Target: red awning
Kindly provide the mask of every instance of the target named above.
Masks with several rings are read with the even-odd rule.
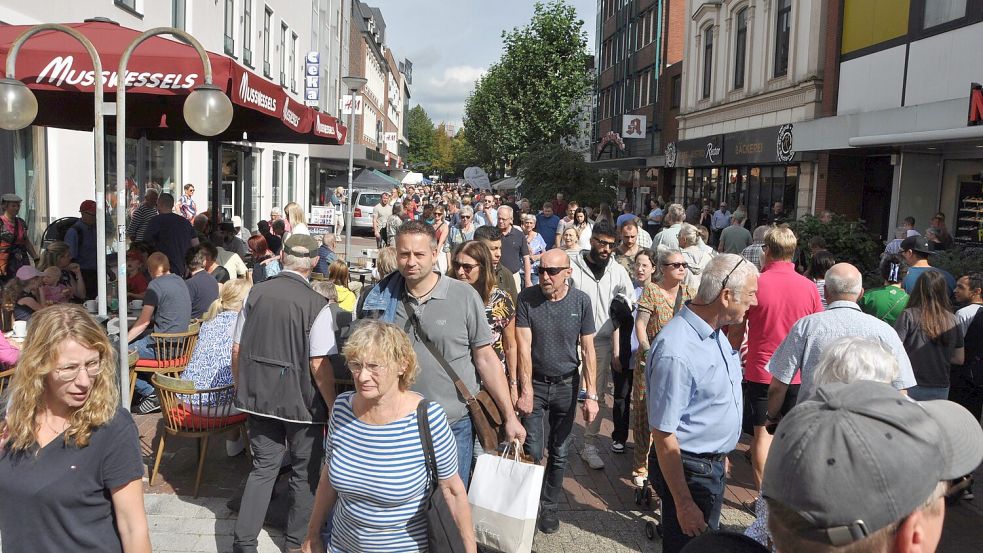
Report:
[[[163,140],[201,140],[210,139],[196,134],[183,122],[183,98],[204,81],[200,58],[193,48],[183,43],[157,36],[147,40],[136,49],[130,59],[124,80],[128,87],[127,118],[128,134]],[[54,31],[45,31],[31,37],[18,52],[15,77],[29,86],[38,97],[39,112],[34,124],[80,130],[90,130],[93,125],[94,70],[88,54],[81,44],[66,34]],[[310,133],[316,112],[290,98],[283,89],[251,72],[224,55],[208,53],[213,75],[213,84],[228,94],[234,103],[234,116],[228,130],[212,139],[220,140],[336,144],[342,143],[337,138]],[[141,32],[105,20],[66,24],[89,38],[99,53],[106,82],[105,95],[111,101],[120,80],[116,72],[122,52]],[[0,67],[4,67],[11,44],[31,26],[0,26]],[[114,121],[107,121],[107,131],[116,127]]]

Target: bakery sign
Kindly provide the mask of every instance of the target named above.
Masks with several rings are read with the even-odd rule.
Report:
[[[973,126],[983,124],[983,86],[979,83],[972,83],[971,85],[969,110],[968,119],[968,126]]]

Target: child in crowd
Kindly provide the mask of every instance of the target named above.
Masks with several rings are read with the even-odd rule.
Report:
[[[130,250],[127,255],[127,297],[132,300],[135,299],[143,299],[145,293],[149,285],[149,280],[144,264],[144,256],[139,250]]]
[[[45,306],[69,301],[72,296],[72,289],[67,285],[59,282],[61,278],[62,272],[57,266],[50,266],[42,272],[42,284],[40,288],[40,294],[41,304]]]

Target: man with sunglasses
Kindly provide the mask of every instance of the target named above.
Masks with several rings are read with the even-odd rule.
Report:
[[[600,402],[612,378],[612,371],[621,371],[618,323],[611,315],[611,307],[617,296],[621,295],[630,311],[634,302],[634,286],[628,273],[613,257],[618,241],[617,232],[610,222],[602,220],[594,225],[590,240],[590,248],[573,257],[571,277],[573,287],[586,293],[591,301],[595,328],[594,347],[597,361],[596,394],[593,399]],[[586,428],[581,458],[594,470],[604,469],[604,462],[598,454],[597,441],[602,418],[599,414]]]
[[[704,271],[696,297],[679,311],[653,339],[646,363],[647,407],[653,445],[649,458],[649,478],[662,503],[663,549],[664,553],[678,553],[691,538],[710,530],[718,530],[725,485],[725,459],[740,439],[743,402],[741,391],[742,372],[738,355],[720,329],[742,322],[749,307],[757,303],[758,271],[752,264],[733,254],[720,254],[710,261]]]
[[[965,477],[983,462],[983,430],[971,414],[958,404],[943,400],[916,402],[903,397],[888,384],[866,381],[830,384],[819,387],[813,397],[799,404],[781,422],[768,458],[762,492],[769,508],[769,528],[775,549],[781,553],[859,551],[874,553],[934,552],[939,545],[944,522],[946,497],[956,497],[969,482]]]
[[[578,345],[584,361],[583,381],[590,398],[583,403],[583,417],[588,424],[597,416],[598,406],[595,386],[594,325],[590,299],[585,293],[569,287],[570,259],[563,250],[553,249],[544,253],[538,268],[540,278],[538,286],[529,287],[520,292],[516,315],[516,335],[518,347],[518,379],[521,384],[517,409],[523,417],[522,421],[527,433],[526,451],[537,463],[541,461],[546,448],[547,424],[549,428],[548,458],[541,499],[541,509],[538,527],[544,534],[555,533],[559,527],[556,511],[567,461],[570,438],[576,413],[577,395],[580,388]]]

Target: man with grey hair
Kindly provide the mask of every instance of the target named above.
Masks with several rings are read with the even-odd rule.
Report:
[[[801,372],[801,385],[798,397],[800,402],[812,394],[816,386],[814,382],[816,369],[823,353],[830,345],[848,337],[859,337],[877,341],[893,354],[899,368],[897,377],[891,383],[900,391],[916,385],[910,361],[898,334],[890,325],[860,310],[857,301],[863,293],[861,272],[855,267],[847,263],[837,263],[825,275],[825,292],[828,304],[825,311],[803,317],[792,326],[787,335],[771,357],[766,367],[772,376],[768,392],[768,425],[773,427],[779,420],[778,414],[784,401],[790,384],[796,373]]]
[[[532,286],[531,272],[532,268],[528,243],[523,232],[513,224],[514,213],[512,208],[508,206],[502,206],[498,208],[496,225],[502,236],[502,247],[500,263],[508,269],[513,275],[517,289]]]
[[[248,414],[249,436],[253,465],[243,491],[239,515],[235,523],[233,551],[239,553],[257,553],[257,536],[263,524],[276,477],[285,454],[290,456],[290,509],[287,517],[286,542],[287,548],[299,550],[305,538],[323,458],[323,433],[335,396],[333,371],[327,356],[337,352],[333,317],[325,299],[311,288],[309,277],[318,260],[318,240],[308,235],[294,234],[283,243],[283,269],[278,275],[256,285],[249,291],[237,320],[232,349],[232,371],[236,389],[235,407]]]
[[[755,228],[753,235],[753,240],[752,244],[743,249],[739,254],[757,267],[759,271],[762,269],[763,247],[766,234],[771,227],[768,225],[761,225]]]
[[[681,204],[675,203],[669,206],[663,219],[663,225],[666,227],[653,238],[652,249],[657,249],[660,245],[670,249],[679,249],[678,236],[682,224],[686,219],[686,214],[685,210]]]
[[[746,248],[751,245],[753,241],[751,233],[744,226],[746,215],[745,211],[739,210],[732,215],[731,224],[725,228],[720,233],[718,248],[718,252],[725,253],[740,254]]]
[[[649,475],[656,493],[662,499],[663,552],[678,553],[692,537],[718,528],[725,485],[725,461],[740,439],[743,408],[742,371],[739,357],[720,329],[743,321],[747,310],[757,302],[758,270],[738,255],[722,254],[709,261],[695,299],[687,304],[659,333],[653,341],[645,367],[647,389],[661,392],[649,394],[647,400],[649,425],[652,429],[653,446],[649,459]]]

